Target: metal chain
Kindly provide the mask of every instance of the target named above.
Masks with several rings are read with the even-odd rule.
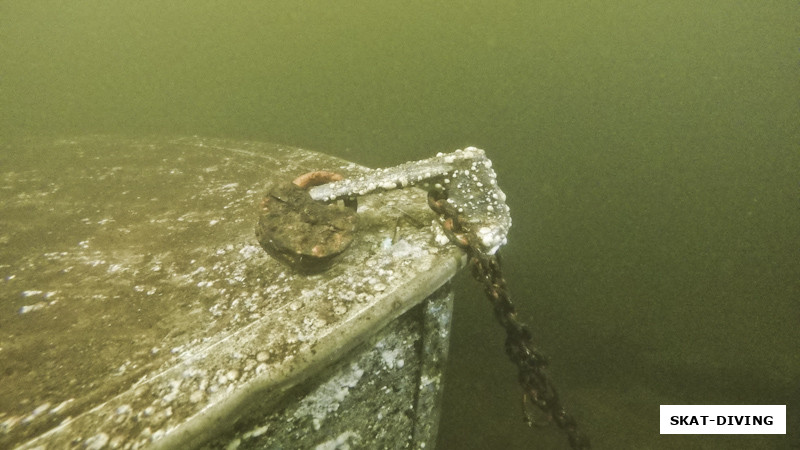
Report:
[[[544,370],[548,362],[546,357],[530,343],[532,338],[529,328],[518,319],[503,276],[499,255],[488,255],[477,245],[471,243],[461,223],[459,210],[448,202],[446,189],[433,188],[428,194],[428,203],[432,210],[439,214],[442,227],[449,240],[467,252],[472,268],[473,277],[483,285],[487,297],[492,305],[496,319],[506,331],[505,351],[511,361],[518,367],[518,380],[523,390],[523,408],[528,425],[533,425],[527,406],[530,401],[544,413],[548,421],[552,421],[567,434],[572,449],[590,449],[590,443],[587,437],[579,432],[576,420],[562,406],[556,389],[549,376]]]

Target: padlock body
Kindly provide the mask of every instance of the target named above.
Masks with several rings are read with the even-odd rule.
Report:
[[[353,241],[357,229],[358,217],[355,210],[336,203],[328,204],[312,200],[307,190],[290,183],[272,189],[263,199],[260,205],[259,219],[256,228],[256,235],[261,246],[271,255],[303,273],[313,273],[325,270],[333,263],[335,257],[343,252]]]

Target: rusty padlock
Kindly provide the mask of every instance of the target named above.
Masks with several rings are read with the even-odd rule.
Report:
[[[270,191],[261,201],[259,219],[256,228],[256,235],[260,244],[270,255],[303,273],[314,273],[324,271],[332,265],[336,256],[342,253],[353,242],[358,222],[356,197],[346,199],[343,203],[325,203],[311,199],[308,188],[344,179],[340,174],[324,171],[315,171],[300,176],[291,182]]]

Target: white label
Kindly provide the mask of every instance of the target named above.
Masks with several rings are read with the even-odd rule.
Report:
[[[786,405],[660,405],[660,434],[786,434]]]

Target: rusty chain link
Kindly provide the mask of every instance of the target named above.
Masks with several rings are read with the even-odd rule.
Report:
[[[502,271],[499,255],[487,255],[479,245],[471,243],[462,225],[459,211],[456,207],[447,202],[447,191],[442,188],[433,188],[428,193],[428,203],[432,210],[437,213],[444,232],[451,242],[465,250],[470,260],[473,277],[483,285],[487,297],[491,303],[497,320],[506,332],[505,351],[510,360],[518,367],[518,380],[523,390],[523,408],[526,420],[530,426],[534,424],[527,407],[529,400],[546,415],[548,421],[552,421],[567,434],[572,449],[590,449],[590,443],[587,437],[579,432],[577,422],[562,406],[557,391],[545,369],[548,362],[546,357],[531,344],[532,336],[527,326],[518,320],[515,308],[511,300]]]

